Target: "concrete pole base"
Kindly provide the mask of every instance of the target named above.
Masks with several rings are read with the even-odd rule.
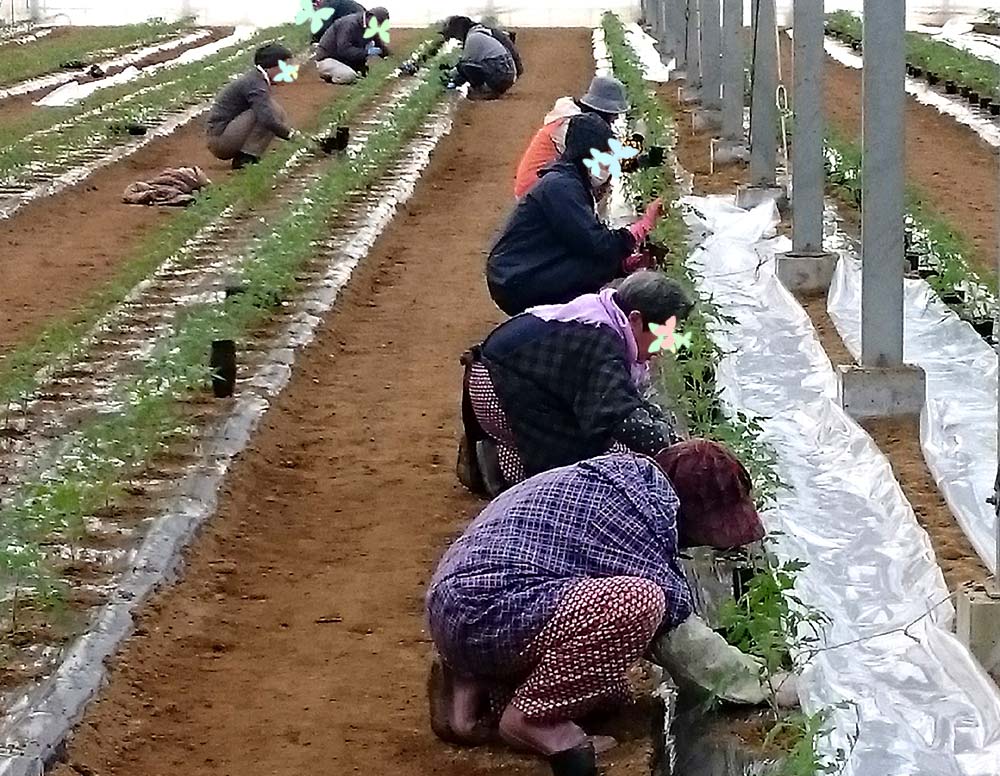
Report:
[[[771,186],[758,186],[750,185],[740,187],[737,192],[736,206],[746,210],[750,210],[766,202],[773,201],[782,213],[788,209],[788,197],[785,188],[777,185]]]
[[[815,253],[798,253],[790,252],[777,256],[776,273],[781,283],[791,292],[807,294],[826,293],[829,289],[836,265],[837,258],[835,254],[821,252]]]
[[[838,365],[839,388],[838,393],[839,402],[847,414],[856,419],[896,417],[919,415],[924,406],[926,393],[926,377],[924,371],[916,366],[904,364],[899,366],[886,368],[851,365]]]
[[[711,146],[712,161],[713,167],[719,167],[736,164],[745,164],[749,163],[750,157],[750,151],[746,143],[739,141],[713,139]]]
[[[687,76],[687,72],[685,67],[675,68],[675,69],[671,71],[669,78],[671,81],[678,80],[685,81]]]
[[[699,132],[714,131],[722,128],[722,115],[721,110],[716,110],[702,107],[692,111],[692,124],[695,132]]]
[[[700,86],[688,86],[680,88],[679,98],[680,102],[685,105],[690,105],[700,103],[702,99],[701,88]]]
[[[957,599],[956,635],[988,672],[996,672],[1000,667],[1000,598],[994,597],[982,586],[963,589]]]

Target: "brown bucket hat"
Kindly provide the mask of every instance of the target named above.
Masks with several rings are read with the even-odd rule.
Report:
[[[766,533],[755,508],[751,494],[752,482],[747,470],[726,446],[706,439],[692,439],[674,445],[659,452],[654,458],[671,481],[680,501],[678,518],[679,538],[682,547],[711,546],[720,549],[730,549],[760,540]]]

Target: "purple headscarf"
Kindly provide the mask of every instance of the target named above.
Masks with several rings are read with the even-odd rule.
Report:
[[[616,293],[615,289],[605,289],[598,293],[582,295],[566,304],[544,305],[533,307],[526,310],[528,314],[545,321],[574,322],[608,326],[621,336],[627,347],[632,378],[637,386],[643,386],[648,380],[648,363],[640,363],[637,343],[626,313],[617,305],[614,298]]]

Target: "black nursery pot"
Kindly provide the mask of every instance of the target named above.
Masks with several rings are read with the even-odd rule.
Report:
[[[979,107],[984,110],[988,110],[990,107],[993,101],[991,97],[981,96],[979,102]]]
[[[927,279],[932,277],[936,275],[937,271],[933,268],[929,267],[922,267],[918,266],[916,270],[918,276],[922,279]]]
[[[926,77],[928,82],[932,86],[937,85],[940,81],[940,75],[933,73],[927,73]]]
[[[236,361],[236,348],[234,340],[217,340],[212,343],[210,359],[210,364],[213,395],[217,398],[226,398],[232,396],[235,390],[237,368]]]
[[[956,290],[950,290],[941,294],[941,298],[944,303],[948,305],[960,305],[965,302],[964,293]]]
[[[860,51],[862,46],[861,42],[856,40],[855,40],[851,42],[851,48],[856,51]]]
[[[650,146],[648,153],[648,158],[650,166],[655,167],[659,167],[663,165],[664,161],[665,149],[660,146]]]
[[[945,90],[946,94],[953,95],[957,93],[958,89],[956,82],[951,80],[945,80]]]
[[[910,272],[918,272],[920,254],[916,253],[906,252],[905,257],[907,267]]]
[[[923,76],[923,68],[919,67],[912,67],[912,75],[919,78]]]
[[[995,116],[1000,116],[1000,102],[994,102],[989,105],[989,111],[990,115]]]
[[[967,86],[961,86],[959,90],[960,96],[964,98],[968,98],[968,97],[971,92],[971,88]]]
[[[992,318],[986,318],[982,319],[976,319],[969,322],[980,337],[986,338],[992,336],[994,323]]]
[[[334,136],[335,146],[335,150],[345,150],[347,147],[349,142],[350,132],[349,127],[338,127]]]
[[[908,63],[906,65],[906,73],[911,76],[915,75],[914,74],[914,66]]]
[[[979,103],[980,97],[979,93],[971,90],[968,96],[968,101],[974,105]]]
[[[142,136],[147,134],[147,127],[141,124],[135,123],[126,126],[126,130],[130,135],[137,136]]]

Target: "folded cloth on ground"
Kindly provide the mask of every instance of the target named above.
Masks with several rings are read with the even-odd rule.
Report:
[[[155,178],[149,181],[133,183],[127,187],[123,195],[123,201],[128,204],[150,205],[185,206],[195,201],[194,193],[212,182],[198,166],[166,169]]]

